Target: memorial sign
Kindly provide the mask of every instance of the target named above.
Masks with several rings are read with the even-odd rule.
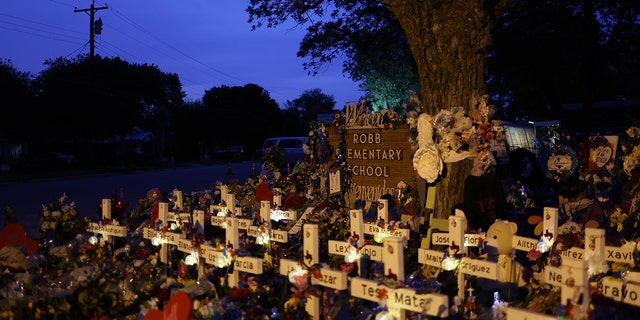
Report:
[[[345,134],[346,150],[342,150],[342,154],[352,168],[353,180],[349,192],[345,195],[349,203],[353,203],[358,199],[369,201],[375,201],[379,199],[385,194],[398,194],[398,184],[402,182],[411,187],[416,186],[412,163],[412,150],[410,142],[409,128],[406,123],[397,123],[390,127],[385,127],[382,113],[369,114],[364,106],[346,106],[346,128]],[[339,136],[331,133],[328,138],[330,144],[337,150]]]

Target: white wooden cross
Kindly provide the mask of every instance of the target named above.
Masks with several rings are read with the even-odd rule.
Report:
[[[388,288],[379,284],[375,281],[362,278],[352,278],[351,289],[352,295],[371,301],[381,302],[388,305],[388,294],[383,295],[383,299],[379,299],[380,290],[391,292],[393,298],[397,299],[398,309],[390,305],[390,312],[401,319],[405,317],[403,310],[412,310],[418,312],[425,312],[430,315],[437,316],[443,315],[441,306],[444,305],[448,312],[448,301],[446,295],[429,295],[427,298],[422,295],[416,295],[412,289],[394,289]],[[385,269],[390,271],[397,280],[404,280],[404,262],[403,253],[404,239],[391,236],[384,239],[382,245],[364,245],[364,240],[362,236],[357,237],[358,254],[361,255],[367,254],[372,260],[380,261],[384,261]],[[328,248],[330,254],[346,255],[353,248],[354,235],[362,235],[364,230],[363,214],[363,210],[350,210],[350,231],[351,237],[350,241],[344,241],[328,240]],[[417,296],[424,301],[434,301],[439,307],[435,308],[431,307],[425,311],[423,307],[402,305],[401,299]],[[369,289],[363,289],[364,293],[356,288],[360,287]],[[384,219],[385,215],[384,210],[381,217]]]
[[[382,261],[382,245],[365,245],[364,233],[363,210],[355,209],[350,211],[350,231],[351,239],[357,239],[357,243],[355,246],[349,241],[328,240],[328,250],[329,254],[346,255],[351,252],[351,250],[357,249],[357,255],[368,255],[371,260]]]
[[[168,261],[168,244],[174,245],[178,246],[178,239],[182,238],[182,234],[180,234],[169,231],[158,230],[154,227],[145,227],[143,230],[143,237],[152,241],[152,244],[161,246],[159,253],[159,257],[161,262],[166,264]],[[167,223],[169,214],[167,202],[160,202],[158,205],[158,219],[164,223]]]
[[[317,224],[303,224],[303,256],[302,263],[309,267],[313,266],[319,263],[319,237]],[[347,273],[338,270],[334,270],[327,268],[320,269],[321,276],[318,278],[311,276],[311,284],[331,288],[338,290],[346,290],[348,287]],[[319,298],[309,294],[305,305],[305,309],[313,319],[321,319],[320,310],[320,302]],[[280,274],[288,276],[290,272],[301,268],[300,262],[286,259],[280,259]]]
[[[263,274],[263,263],[261,258],[245,256],[244,257],[236,256],[229,262],[233,264],[233,272],[228,274],[228,283],[230,287],[238,286],[239,278],[239,272],[244,272],[254,274]],[[239,237],[239,219],[234,217],[225,217],[226,223],[225,236],[226,242],[223,246],[229,249],[238,249],[240,244]],[[207,263],[212,264],[217,266],[218,261],[231,258],[224,256],[225,252],[219,248],[213,248],[207,246],[203,254]]]
[[[128,231],[127,227],[123,225],[123,226],[111,224],[107,224],[103,225],[99,223],[94,222],[90,222],[87,227],[87,232],[91,232],[95,233],[100,234],[104,237],[104,239],[110,243],[112,243],[112,237],[119,237],[123,238],[127,236]],[[103,220],[111,220],[111,199],[102,199],[102,214]]]
[[[391,236],[400,237],[409,240],[410,238],[410,229],[398,228],[391,230],[378,226],[378,221],[382,221],[386,226],[392,225],[399,222],[389,220],[388,200],[384,199],[378,199],[378,216],[375,223],[366,223],[364,227],[364,233],[376,236],[376,235],[380,236],[381,234],[385,235],[380,238],[380,239],[386,236]]]
[[[397,319],[402,320],[406,319],[406,310],[428,315],[445,318],[449,316],[449,299],[447,295],[439,294],[418,294],[413,288],[394,288],[388,287],[382,282],[364,278],[356,277],[351,279],[351,286],[350,284],[351,295],[355,297],[379,303],[388,307],[389,313]],[[397,237],[385,237],[383,244],[383,249],[385,274],[387,278],[394,277],[399,281],[404,281],[405,276],[404,267],[404,239]]]

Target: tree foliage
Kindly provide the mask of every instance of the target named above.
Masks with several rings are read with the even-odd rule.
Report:
[[[287,110],[294,111],[293,114],[298,114],[299,116],[294,123],[302,130],[307,130],[309,126],[308,124],[317,120],[318,114],[327,113],[333,113],[337,111],[334,108],[336,104],[334,97],[331,95],[324,94],[321,89],[316,88],[314,89],[306,90],[297,98],[291,101],[287,101],[285,105]]]
[[[118,58],[93,58],[79,57],[72,60],[61,58],[47,61],[48,68],[43,71],[35,78],[33,85],[37,93],[34,113],[41,115],[37,124],[41,131],[39,136],[61,139],[70,139],[81,137],[93,141],[130,133],[133,126],[139,126],[161,110],[182,104],[184,96],[177,75],[163,73],[156,66],[131,64]],[[42,132],[52,132],[48,135],[43,135]]]
[[[156,66],[131,64],[118,58],[109,58],[79,56],[73,59],[59,58],[46,61],[47,68],[32,80],[31,86],[35,93],[34,102],[29,109],[29,113],[38,116],[31,118],[30,145],[32,153],[36,154],[54,148],[78,155],[83,163],[92,164],[99,164],[115,160],[123,154],[112,150],[105,155],[101,143],[131,134],[134,127],[138,127],[145,131],[153,131],[159,139],[155,156],[165,155],[165,138],[171,136],[171,110],[183,105],[184,93],[177,75],[162,72]],[[133,150],[125,151],[124,154],[133,154]],[[129,161],[124,158],[117,161]]]
[[[10,60],[0,60],[0,110],[2,113],[2,122],[0,122],[0,136],[7,138],[20,138],[27,134],[33,116],[28,113],[28,107],[31,102],[32,93],[30,88],[31,74],[19,71],[15,68]]]
[[[274,27],[288,19],[292,19],[298,24],[307,26],[307,33],[301,42],[297,56],[310,59],[302,64],[310,73],[315,75],[332,62],[341,60],[343,69],[354,81],[361,82],[360,87],[368,93],[364,96],[375,109],[391,109],[402,113],[401,106],[407,99],[410,92],[418,89],[419,83],[415,64],[402,29],[397,20],[380,2],[372,0],[360,1],[318,1],[313,4],[282,1],[253,1],[247,10],[254,28],[263,26]]]
[[[266,138],[285,133],[282,115],[277,103],[265,89],[255,84],[247,84],[243,86],[224,86],[214,87],[205,91],[203,98],[203,106],[210,131],[207,136],[211,138],[210,144],[217,147],[225,147],[245,143],[246,150],[256,150]],[[250,133],[250,139],[246,140],[246,133]]]

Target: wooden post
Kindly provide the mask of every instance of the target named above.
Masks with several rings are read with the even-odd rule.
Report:
[[[382,219],[384,222],[389,223],[389,215],[388,200],[386,199],[378,199],[378,219]]]
[[[283,201],[282,190],[279,188],[274,188],[273,191],[274,196],[273,197],[273,202],[274,206],[278,207],[282,207],[283,203]]]
[[[363,246],[365,239],[364,235],[363,210],[350,210],[350,232],[352,237],[357,236],[358,237],[357,244],[357,248],[361,248]]]
[[[182,191],[175,189],[173,190],[174,210],[175,212],[179,212],[183,210],[184,206],[183,199],[183,195]]]

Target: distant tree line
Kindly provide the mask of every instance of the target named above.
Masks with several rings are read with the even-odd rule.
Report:
[[[202,159],[216,149],[236,145],[243,145],[248,157],[253,157],[256,150],[267,137],[282,135],[308,135],[308,120],[315,118],[318,113],[334,112],[335,101],[332,96],[323,94],[319,88],[306,91],[299,98],[287,102],[287,108],[282,110],[263,88],[255,84],[234,87],[226,86],[214,87],[206,91],[200,101],[186,101],[178,75],[162,72],[157,66],[132,64],[118,58],[109,58],[80,56],[74,59],[57,58],[46,62],[47,68],[36,76],[16,70],[9,60],[0,61],[1,108],[4,115],[0,129],[0,141],[26,143],[29,149],[26,153],[33,155],[55,150],[77,155],[85,165],[103,165],[132,162],[125,157],[133,156],[134,150],[118,153],[104,147],[105,143],[131,134],[134,127],[153,133],[158,140],[155,152],[158,159],[172,157],[177,161]]]

